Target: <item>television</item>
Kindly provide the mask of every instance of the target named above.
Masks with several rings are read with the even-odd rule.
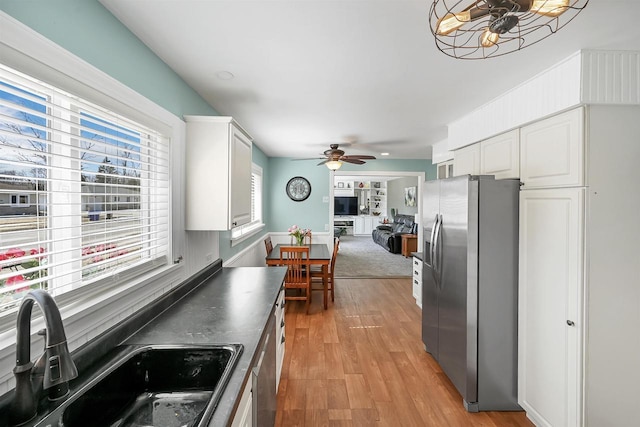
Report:
[[[334,199],[334,215],[349,216],[354,216],[358,215],[358,197],[335,196]]]

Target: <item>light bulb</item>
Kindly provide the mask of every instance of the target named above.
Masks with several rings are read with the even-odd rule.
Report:
[[[342,165],[342,161],[332,160],[325,163],[325,165],[331,170],[335,170],[339,169]]]
[[[499,39],[499,34],[497,33],[492,32],[487,28],[482,34],[480,38],[481,44],[482,46],[487,48],[496,45]]]
[[[542,15],[555,17],[565,12],[568,8],[570,0],[534,0],[530,8],[530,11]]]
[[[465,11],[455,14],[449,13],[439,20],[436,27],[436,33],[439,35],[447,35],[461,27],[465,23],[471,21],[471,16],[470,11]]]

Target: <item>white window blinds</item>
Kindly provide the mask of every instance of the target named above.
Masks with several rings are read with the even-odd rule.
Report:
[[[255,164],[252,165],[251,184],[251,221],[247,224],[233,228],[231,232],[231,239],[237,239],[244,238],[263,227],[262,208],[262,168]]]
[[[11,307],[30,288],[43,288],[56,296],[85,286],[107,286],[117,284],[153,267],[167,262],[170,236],[169,211],[169,149],[168,138],[133,121],[0,65],[0,309]]]

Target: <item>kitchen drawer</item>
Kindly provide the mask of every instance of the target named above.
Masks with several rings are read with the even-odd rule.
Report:
[[[285,349],[285,310],[284,289],[280,291],[278,296],[275,310],[276,328],[276,340],[277,338],[276,347],[276,392],[277,394],[284,359]]]
[[[413,261],[412,290],[412,295],[416,300],[416,304],[420,307],[422,307],[422,262],[418,257],[413,257]]]

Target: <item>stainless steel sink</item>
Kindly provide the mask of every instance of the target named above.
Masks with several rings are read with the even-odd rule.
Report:
[[[67,401],[36,425],[62,425],[66,427],[83,426],[137,427],[148,426],[206,426],[214,411],[242,349],[242,345],[185,346],[165,346],[135,346],[118,348],[114,357],[74,391]]]

